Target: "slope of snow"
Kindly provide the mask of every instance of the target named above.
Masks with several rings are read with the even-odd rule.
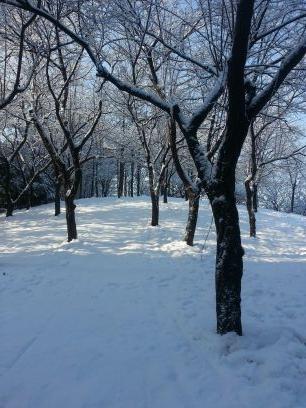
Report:
[[[306,282],[306,218],[262,210],[258,216],[258,239],[247,238],[247,214],[242,207],[240,213],[244,247],[246,251],[243,284],[243,318],[244,336],[240,338],[232,334],[221,337],[215,334],[214,271],[215,238],[213,226],[203,249],[203,244],[211,223],[211,214],[206,201],[202,201],[195,248],[188,248],[181,240],[187,215],[187,204],[181,200],[173,200],[167,205],[161,203],[160,228],[149,227],[150,203],[145,199],[91,199],[78,201],[77,214],[80,240],[69,244],[65,243],[65,224],[64,213],[58,218],[53,217],[53,205],[48,205],[17,213],[11,220],[1,217],[0,260],[0,408],[234,408],[302,408],[306,406],[306,326],[305,316]]]

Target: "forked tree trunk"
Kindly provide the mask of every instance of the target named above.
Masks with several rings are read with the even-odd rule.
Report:
[[[184,239],[189,246],[193,246],[193,244],[196,228],[198,216],[199,205],[200,195],[192,192],[188,194],[189,207],[188,216],[188,217]]]
[[[152,213],[151,224],[151,226],[158,226],[159,222],[159,195],[154,192],[151,192]]]
[[[248,213],[249,223],[249,231],[250,237],[256,237],[256,217],[254,207],[254,191],[252,187],[251,189],[251,182],[252,181],[247,178],[245,181],[246,199],[246,205]]]
[[[61,184],[58,180],[55,185],[55,216],[56,216],[60,215],[61,211],[60,196]]]
[[[216,276],[215,276],[216,290],[217,333],[223,334],[234,331],[239,335],[242,335],[241,314],[241,282],[243,270],[243,249],[241,243],[239,222],[239,218],[234,196],[234,194],[224,194],[226,193],[210,198],[216,228],[217,236],[216,267]]]
[[[74,199],[71,197],[67,198],[65,198],[66,214],[67,230],[68,239],[68,243],[75,239],[77,239],[77,232],[75,216],[75,210],[76,206],[74,203]]]

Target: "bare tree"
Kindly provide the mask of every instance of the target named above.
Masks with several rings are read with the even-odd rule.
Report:
[[[101,36],[93,38],[86,27],[82,30],[79,18],[73,32],[72,25],[40,4],[35,6],[28,0],[7,0],[6,4],[16,6],[39,15],[53,24],[86,50],[97,71],[97,75],[115,86],[120,90],[151,104],[164,111],[177,123],[185,138],[192,158],[196,167],[201,186],[209,197],[214,217],[217,235],[216,286],[217,333],[223,334],[232,331],[242,335],[240,297],[243,266],[243,249],[241,243],[239,220],[235,199],[235,173],[237,162],[251,123],[282,85],[286,86],[285,81],[301,61],[306,52],[305,15],[303,7],[296,9],[295,4],[286,6],[287,2],[281,1],[277,4],[268,0],[262,1],[254,7],[254,0],[238,0],[237,5],[232,2],[229,4],[214,2],[216,6],[212,15],[210,0],[206,9],[204,0],[200,2],[199,9],[202,13],[198,19],[204,27],[204,37],[201,37],[206,45],[200,59],[168,43],[163,36],[150,31],[150,27],[144,26],[145,35],[153,37],[169,51],[192,66],[201,69],[206,76],[203,103],[191,113],[189,109],[183,114],[184,105],[173,98],[162,99],[159,94],[145,86],[128,82],[120,72],[108,69],[99,44]],[[220,97],[226,92],[226,124],[215,160],[211,162],[198,138],[197,133]],[[139,26],[140,15],[132,10],[125,14],[120,10],[122,18],[135,20]],[[79,12],[85,16],[86,1],[78,5]],[[213,29],[217,20],[223,22],[219,31]],[[200,35],[197,24],[193,24],[193,31]],[[208,63],[203,63],[202,58],[208,58]],[[294,34],[291,29],[293,23],[295,27]],[[145,22],[149,20],[146,13]],[[105,12],[101,8],[101,16]],[[97,15],[99,10],[97,3]],[[98,33],[94,30],[93,35]]]

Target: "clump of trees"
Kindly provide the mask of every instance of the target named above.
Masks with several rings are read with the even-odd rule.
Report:
[[[185,237],[187,245],[193,244],[201,193],[207,196],[212,210],[217,237],[216,260],[216,298],[217,332],[223,334],[233,331],[241,336],[241,282],[243,271],[243,255],[237,206],[237,191],[249,214],[250,236],[256,237],[256,214],[260,202],[277,210],[305,212],[303,189],[305,177],[305,143],[297,119],[305,112],[305,97],[306,11],[304,1],[204,0],[188,3],[157,1],[55,1],[2,0],[0,13],[6,27],[0,33],[2,39],[1,62],[4,75],[1,80],[0,99],[2,135],[1,142],[1,194],[9,215],[24,195],[41,185],[47,186],[44,200],[49,198],[51,189],[56,206],[55,215],[60,213],[60,196],[65,202],[68,241],[76,239],[75,197],[106,195],[117,193],[118,197],[149,193],[152,204],[152,227],[159,224],[160,194],[166,203],[168,194],[184,195],[190,204]],[[32,139],[40,146],[32,155]],[[286,179],[281,188],[276,188],[279,178]]]

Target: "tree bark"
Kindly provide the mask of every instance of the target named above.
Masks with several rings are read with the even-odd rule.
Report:
[[[130,187],[130,196],[133,197],[134,195],[134,169],[135,165],[133,160],[131,163],[131,170]]]
[[[188,195],[189,207],[188,218],[184,240],[189,246],[193,246],[193,244],[196,228],[198,216],[199,205],[200,195],[193,192],[189,192]]]
[[[256,218],[254,208],[254,191],[252,187],[251,186],[251,181],[248,177],[245,181],[246,199],[246,205],[248,213],[249,223],[249,231],[250,237],[256,237]]]
[[[128,195],[128,189],[127,176],[127,172],[125,169],[124,174],[124,197],[127,197]]]
[[[163,201],[163,203],[168,203],[168,168],[167,168],[164,175],[161,185],[162,189]]]
[[[14,206],[14,204],[11,195],[11,174],[10,167],[9,163],[6,163],[6,170],[5,185],[5,189],[6,209],[6,217],[8,217],[13,216]]]
[[[239,222],[239,218],[234,196],[234,194],[223,191],[223,194],[219,194],[210,199],[216,228],[217,236],[216,267],[216,277],[215,277],[216,291],[217,333],[222,334],[234,331],[239,335],[242,335],[241,314],[241,282],[243,271],[243,249],[241,243]]]
[[[56,216],[60,215],[61,211],[60,196],[61,185],[60,181],[57,180],[55,184],[55,216]]]
[[[163,186],[163,203],[168,203],[168,186],[166,181]]]
[[[123,196],[124,182],[124,177],[125,173],[124,168],[124,162],[120,161],[119,160],[118,171],[118,198],[120,198]]]
[[[258,190],[257,185],[254,181],[253,183],[253,208],[255,213],[259,212],[258,211]]]
[[[297,183],[296,180],[295,180],[292,185],[291,197],[290,204],[290,212],[292,213],[294,212],[295,200],[295,195],[296,187]]]
[[[31,208],[32,204],[32,195],[33,191],[32,186],[28,189],[27,196],[27,202],[26,209],[29,210]]]
[[[158,226],[159,222],[159,195],[151,191],[151,195],[152,211],[151,226]]]
[[[66,198],[65,197],[66,214],[67,232],[68,238],[68,242],[70,242],[75,239],[77,239],[77,232],[75,216],[75,210],[76,206],[74,203],[74,199],[70,197]]]
[[[95,168],[95,178],[94,182],[95,188],[95,197],[99,198],[99,188],[98,171],[98,163],[96,163]]]
[[[83,174],[81,171],[80,175],[80,179],[78,185],[78,189],[76,194],[76,198],[83,198]]]
[[[9,198],[7,198],[6,201],[6,217],[8,217],[13,216],[14,206],[12,200]]]
[[[136,176],[137,182],[137,193],[136,193],[138,197],[140,196],[140,192],[141,176],[141,168],[139,164],[137,164]]]

